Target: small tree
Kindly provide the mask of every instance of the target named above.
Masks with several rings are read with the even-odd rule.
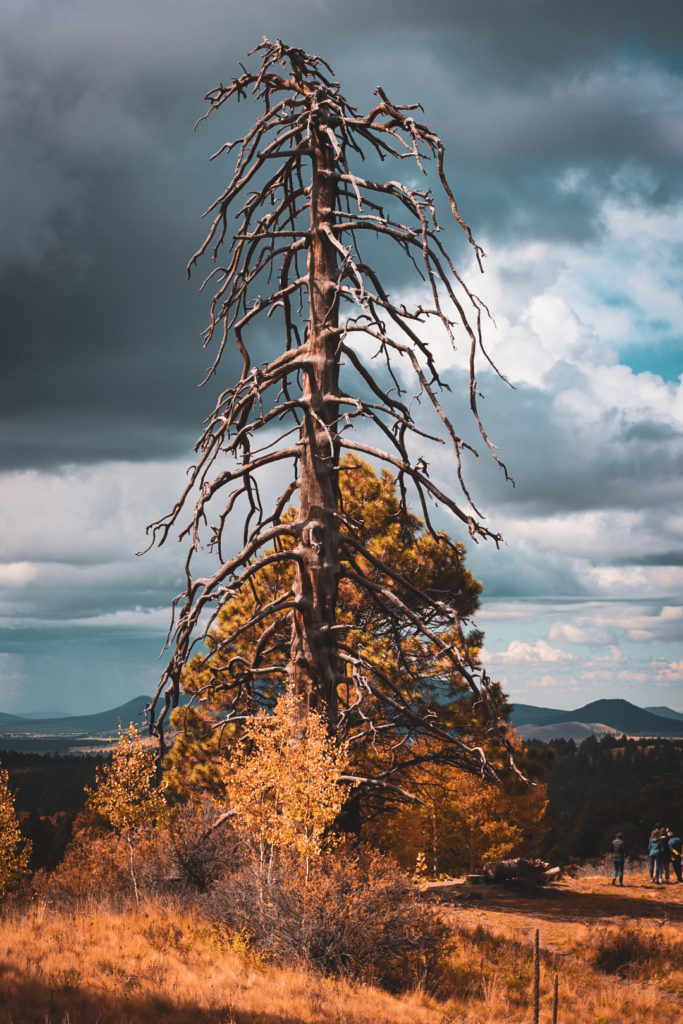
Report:
[[[350,783],[342,779],[346,765],[347,751],[344,744],[338,745],[329,737],[323,720],[314,711],[302,720],[296,695],[287,692],[279,698],[272,716],[262,711],[244,721],[241,746],[220,764],[221,775],[236,828],[259,843],[262,858],[268,848],[278,847],[290,849],[305,861],[307,877],[309,862],[322,852],[325,835],[337,817],[350,790]]]
[[[162,788],[157,786],[157,760],[155,750],[145,747],[139,726],[131,722],[128,729],[119,731],[118,742],[110,763],[97,770],[94,788],[85,790],[88,794],[87,807],[99,814],[128,845],[129,853],[130,874],[136,901],[139,902],[139,892],[134,863],[134,845],[137,838],[160,824],[166,819],[167,807]]]
[[[428,772],[411,772],[405,783],[421,802],[421,807],[398,805],[367,826],[367,836],[396,856],[405,868],[429,869],[431,873],[473,871],[487,861],[500,860],[538,846],[544,834],[543,820],[547,804],[547,787],[538,781],[532,786],[522,786],[516,778],[508,778],[504,785],[487,780],[478,780],[450,763],[432,763]],[[521,744],[513,739],[517,750],[518,761],[531,779],[537,775],[532,762],[527,760]]]
[[[17,818],[12,794],[9,787],[9,777],[6,769],[0,767],[0,899],[16,886],[27,873],[32,848],[30,841],[22,836]]]

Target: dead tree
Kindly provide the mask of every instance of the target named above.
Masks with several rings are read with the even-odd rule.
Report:
[[[486,672],[470,657],[448,595],[421,589],[366,548],[340,503],[339,474],[343,453],[357,453],[389,468],[396,475],[401,497],[400,516],[409,529],[408,493],[416,497],[428,532],[448,544],[432,523],[431,505],[441,505],[461,521],[472,538],[501,539],[484,525],[464,483],[460,456],[471,447],[454,428],[440,397],[445,389],[422,328],[434,321],[454,344],[456,324],[469,349],[469,404],[487,449],[499,461],[477,414],[476,355],[483,352],[481,322],[486,310],[459,275],[440,238],[432,192],[359,173],[360,160],[380,168],[386,161],[413,160],[421,173],[431,158],[451,214],[466,236],[480,268],[483,254],[459,213],[444,171],[444,148],[438,136],[412,116],[419,106],[395,106],[378,87],[375,107],[362,115],[344,99],[324,59],[266,39],[254,51],[261,64],[208,93],[207,118],[231,99],[257,98],[264,110],[244,136],[221,147],[214,157],[237,151],[233,178],[207,212],[212,219],[206,238],[189,263],[188,275],[204,256],[216,264],[201,285],[214,291],[204,345],[218,344],[206,381],[216,375],[229,345],[234,345],[242,361],[240,378],[223,391],[205,425],[186,487],[171,513],[150,526],[153,543],[163,543],[174,527],[189,541],[186,593],[176,598],[170,635],[174,652],[150,707],[153,725],[162,736],[166,712],[178,702],[181,674],[194,645],[210,634],[218,609],[252,591],[250,613],[221,644],[226,662],[209,683],[231,695],[226,718],[238,719],[248,698],[268,687],[290,686],[300,695],[302,710],[319,709],[335,732],[359,743],[389,733],[395,748],[404,747],[407,733],[422,732],[472,772],[488,770],[483,750],[452,733],[430,703],[416,705],[412,692],[344,642],[349,626],[337,623],[336,606],[340,578],[352,579],[395,625],[396,644],[420,637],[434,662],[455,672],[485,710],[489,731],[502,739],[503,729]],[[392,296],[361,249],[388,242],[418,275],[430,300],[412,309]],[[433,442],[448,443],[461,495],[458,501],[435,482],[421,452]],[[257,327],[271,329],[278,320],[282,340],[273,359],[254,365],[247,336]],[[267,601],[258,592],[259,572],[290,566],[291,585]],[[212,575],[196,578],[193,563],[204,533],[218,564]],[[271,509],[262,502],[263,482],[285,469],[289,478]],[[232,644],[255,626],[260,636],[249,657],[230,658]],[[413,372],[412,396],[402,384],[406,366]],[[351,698],[339,705],[340,682],[351,686]],[[196,503],[188,523],[179,521],[192,496]],[[374,782],[385,786],[393,770],[390,764]],[[296,517],[285,513],[293,499],[299,504]],[[242,529],[239,544],[232,523],[237,516]],[[429,410],[438,427],[427,424]]]

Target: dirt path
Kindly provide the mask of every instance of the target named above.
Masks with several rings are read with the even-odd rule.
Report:
[[[653,950],[653,959],[641,973],[635,975],[628,964],[608,971],[608,976],[623,990],[651,994],[655,1000],[665,999],[683,1008],[683,958],[681,954],[680,938],[683,919],[683,884],[653,885],[646,874],[631,874],[623,887],[612,887],[610,876],[598,875],[574,879],[568,878],[541,889],[525,889],[507,885],[470,885],[463,879],[428,885],[425,895],[443,908],[445,918],[457,929],[472,931],[482,928],[511,945],[521,944],[529,947],[538,928],[541,949],[553,959],[558,970],[561,963],[581,969],[586,977],[603,972],[593,959],[597,937],[602,934],[633,936],[635,932],[656,939],[652,946],[668,944],[669,953],[661,956],[663,949]]]
[[[677,884],[654,886],[646,875],[632,875],[622,887],[612,887],[609,877],[595,876],[579,879],[565,879],[541,889],[523,889],[508,885],[468,885],[462,878],[449,882],[429,884],[427,890],[429,897],[440,903],[470,910],[479,909],[495,915],[521,916],[540,922],[614,920],[625,918],[631,921],[662,920],[683,922],[683,885]]]

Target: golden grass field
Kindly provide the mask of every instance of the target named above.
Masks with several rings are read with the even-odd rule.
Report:
[[[117,912],[93,901],[77,910],[61,910],[36,903],[27,909],[6,908],[0,922],[0,1021],[4,1024],[237,1024],[320,1024],[324,1022],[386,1024],[495,1024],[531,1022],[532,942],[538,927],[541,946],[541,1022],[551,1022],[553,976],[559,974],[559,1023],[655,1022],[683,1021],[683,885],[653,887],[644,875],[629,875],[624,889],[613,889],[604,874],[562,881],[546,890],[528,893],[502,887],[470,887],[460,882],[430,884],[423,893],[452,927],[439,980],[395,997],[375,987],[320,977],[300,967],[278,968],[251,954],[240,936],[231,936],[172,902],[154,901]]]

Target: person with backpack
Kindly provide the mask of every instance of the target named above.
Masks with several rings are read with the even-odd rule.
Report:
[[[618,879],[620,886],[623,886],[623,878],[626,849],[626,845],[622,834],[620,831],[611,842],[611,850],[614,870],[613,873],[612,885],[616,885]]]
[[[671,829],[667,830],[668,842],[668,846],[670,853],[672,867],[677,880],[679,883],[683,882],[682,873],[682,842],[680,837],[673,834]]]

